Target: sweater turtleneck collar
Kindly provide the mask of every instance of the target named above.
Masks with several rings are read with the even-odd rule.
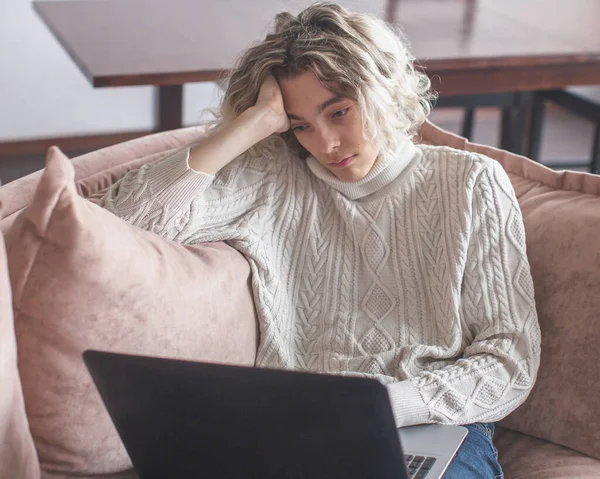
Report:
[[[400,143],[395,155],[380,155],[376,160],[372,168],[364,178],[355,182],[345,182],[340,180],[329,170],[316,160],[313,156],[309,156],[306,161],[309,168],[313,174],[333,188],[352,200],[360,199],[373,193],[388,185],[399,176],[401,172],[405,169],[412,159],[415,153],[416,148],[407,135]]]

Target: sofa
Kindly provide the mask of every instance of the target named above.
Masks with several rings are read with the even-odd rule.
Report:
[[[200,126],[147,136],[68,160],[57,148],[50,148],[45,169],[0,187],[0,370],[2,381],[0,392],[0,479],[31,478],[136,478],[126,453],[83,364],[81,353],[91,349],[252,366],[259,334],[253,296],[252,272],[246,259],[226,243],[181,245],[125,223],[97,205],[105,190],[128,171],[158,161],[204,134]],[[477,145],[426,122],[415,141],[484,153],[500,162],[508,173],[522,208],[542,336],[542,356],[537,382],[525,403],[497,425],[495,440],[506,479],[600,478],[600,373],[596,352],[600,344],[600,177],[587,173],[555,172],[523,157],[489,147]],[[217,177],[217,187],[227,188],[227,178]]]

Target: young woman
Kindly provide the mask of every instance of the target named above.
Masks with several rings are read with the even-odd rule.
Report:
[[[285,12],[276,17],[276,31],[245,52],[231,74],[217,123],[195,144],[156,164],[131,172],[108,191],[103,205],[129,222],[184,244],[224,240],[246,256],[253,271],[253,292],[260,323],[257,366],[374,377],[387,384],[397,426],[430,423],[469,425],[470,433],[446,477],[502,477],[492,440],[494,423],[523,403],[533,385],[539,363],[540,339],[521,215],[511,184],[499,164],[483,156],[442,147],[415,145],[411,139],[430,111],[429,79],[413,69],[413,60],[399,36],[377,18],[350,12],[335,4],[315,4],[295,16]]]

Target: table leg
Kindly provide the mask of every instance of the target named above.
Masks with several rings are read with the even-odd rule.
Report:
[[[533,95],[531,110],[529,141],[527,152],[527,156],[538,163],[540,160],[540,156],[541,142],[545,111],[545,102],[542,96],[537,91]]]
[[[473,130],[475,115],[475,107],[466,107],[464,113],[463,122],[461,135],[469,140],[473,140]]]
[[[525,143],[528,138],[527,125],[531,107],[532,95],[530,92],[519,92],[514,94],[512,105],[503,108],[502,113],[501,135],[500,146],[501,148],[517,154],[522,154],[525,150]]]
[[[522,155],[528,150],[529,143],[531,140],[531,133],[529,130],[529,123],[533,100],[533,93],[529,91],[518,93],[517,104],[517,117],[514,126],[514,143],[515,153]]]
[[[182,127],[183,99],[183,85],[168,85],[156,87],[155,114],[156,121],[155,124],[157,131],[164,131],[177,129]]]
[[[513,120],[514,112],[514,106],[510,105],[502,108],[501,120],[500,133],[500,148],[504,150],[510,150],[511,147],[510,142],[511,125]]]

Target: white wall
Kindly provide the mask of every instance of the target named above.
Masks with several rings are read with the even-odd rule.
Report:
[[[144,130],[151,130],[154,125],[154,96],[152,87],[93,88],[34,11],[30,0],[0,0],[0,142],[27,139]],[[197,123],[204,109],[217,105],[217,89],[213,83],[188,84],[184,88],[184,125]]]

